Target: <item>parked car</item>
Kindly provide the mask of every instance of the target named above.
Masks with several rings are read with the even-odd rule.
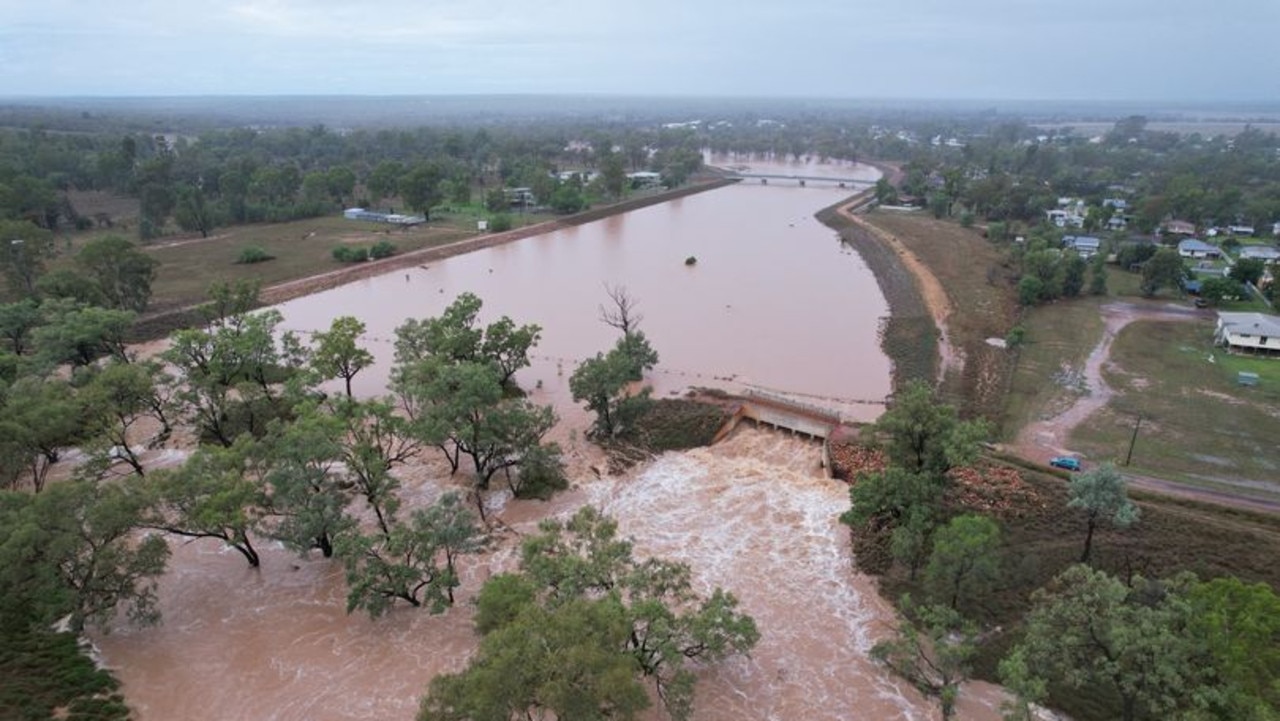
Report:
[[[1081,463],[1076,457],[1054,457],[1049,462],[1050,466],[1070,471],[1077,471],[1081,470]]]

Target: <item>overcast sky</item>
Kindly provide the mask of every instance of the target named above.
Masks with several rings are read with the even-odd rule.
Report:
[[[651,0],[115,0],[0,0],[0,95],[380,94],[563,93],[910,98],[1169,100],[1179,101],[1280,100],[1280,53],[1275,44],[1280,25],[1280,0]]]

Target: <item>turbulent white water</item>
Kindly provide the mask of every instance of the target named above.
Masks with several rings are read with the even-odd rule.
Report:
[[[699,692],[697,719],[843,719],[856,710],[860,717],[882,719],[925,719],[930,715],[918,696],[868,661],[868,648],[887,630],[885,619],[892,616],[867,579],[852,572],[848,536],[836,519],[848,504],[845,485],[820,477],[817,445],[776,434],[750,430],[731,439],[726,446],[663,456],[629,481],[594,487],[591,500],[619,520],[621,531],[636,538],[639,552],[690,562],[703,591],[719,585],[735,592],[744,610],[758,620],[763,637],[751,657],[710,670]]]

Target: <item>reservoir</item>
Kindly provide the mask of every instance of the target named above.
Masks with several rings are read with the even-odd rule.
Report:
[[[280,305],[286,328],[301,331],[325,330],[338,315],[355,315],[367,324],[366,346],[378,357],[378,366],[355,377],[357,394],[383,394],[393,352],[394,329],[408,319],[436,316],[461,292],[472,292],[484,300],[483,322],[506,314],[519,324],[536,323],[544,328],[531,368],[517,376],[523,388],[535,391],[534,399],[569,411],[568,377],[578,362],[612,346],[619,332],[599,321],[601,304],[609,302],[604,286],[624,286],[639,302],[642,329],[661,358],[652,378],[657,396],[676,393],[689,386],[716,386],[738,391],[748,387],[834,404],[853,420],[874,420],[889,389],[890,363],[878,345],[878,328],[888,309],[873,276],[856,252],[841,244],[836,233],[813,218],[815,212],[854,193],[832,182],[769,180],[767,185],[751,177],[741,183],[418,267],[357,282]],[[830,175],[874,180],[878,171],[866,166],[826,164],[781,165],[753,163],[750,170],[779,174]]]
[[[692,386],[755,387],[840,407],[841,412],[874,419],[889,388],[889,366],[876,337],[887,308],[870,271],[813,213],[853,193],[830,184],[748,180],[732,186],[462,256],[340,287],[281,305],[287,329],[324,330],[336,316],[353,315],[365,322],[379,365],[356,376],[357,393],[384,394],[395,328],[408,318],[436,316],[459,292],[472,291],[485,301],[484,322],[502,315],[545,328],[532,366],[517,376],[534,401],[554,404],[563,421],[556,438],[564,447],[574,487],[545,502],[490,498],[499,525],[493,551],[462,564],[458,604],[439,616],[403,606],[377,620],[345,613],[346,588],[340,561],[299,557],[274,544],[261,543],[262,569],[254,570],[216,541],[172,542],[174,553],[159,592],[163,625],[144,629],[125,625],[94,639],[140,721],[251,719],[287,721],[412,720],[431,677],[463,668],[476,645],[470,601],[488,576],[512,568],[521,536],[535,531],[538,520],[593,504],[618,520],[620,532],[634,538],[637,556],[657,555],[690,564],[699,593],[720,586],[734,593],[762,632],[753,654],[699,671],[693,718],[698,721],[841,721],[852,718],[923,721],[937,716],[935,704],[868,658],[869,648],[893,628],[893,609],[854,567],[847,530],[837,520],[849,504],[846,485],[822,477],[818,443],[744,425],[715,447],[664,455],[615,476],[582,433],[590,419],[568,398],[568,377],[577,362],[611,346],[618,332],[598,321],[606,285],[624,285],[640,302],[641,326],[662,358],[651,379],[661,396]],[[428,448],[417,463],[398,469],[407,511],[468,483],[465,473],[451,478],[439,452]],[[974,682],[961,695],[959,719],[998,719],[999,689]],[[874,180],[873,168],[806,165],[804,176],[859,174]],[[644,719],[663,721],[666,715],[654,709]]]

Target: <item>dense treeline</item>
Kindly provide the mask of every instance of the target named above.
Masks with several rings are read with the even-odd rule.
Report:
[[[951,718],[964,681],[972,674],[975,658],[987,648],[1004,649],[998,675],[1015,696],[1004,708],[1008,720],[1031,721],[1039,704],[1062,705],[1096,718],[1143,719],[1274,719],[1280,702],[1280,596],[1266,583],[1247,583],[1229,575],[1203,580],[1185,569],[1196,561],[1184,558],[1166,578],[1145,577],[1130,564],[1119,573],[1098,563],[1098,539],[1104,527],[1123,531],[1144,522],[1139,507],[1129,499],[1123,476],[1106,465],[1072,477],[1066,504],[1055,512],[1082,519],[1082,537],[1057,541],[1079,551],[1063,562],[1003,539],[1018,503],[1035,502],[1013,496],[1016,486],[997,486],[999,472],[977,462],[982,425],[959,420],[954,409],[937,403],[927,386],[915,384],[904,391],[870,431],[885,459],[881,468],[867,467],[852,481],[850,509],[841,519],[852,528],[860,566],[890,575],[913,592],[900,600],[901,621],[896,634],[874,647],[872,655],[939,703],[943,718]],[[1038,591],[1016,587],[1028,567],[1052,576]],[[1011,585],[1019,597],[1014,618],[995,610]],[[973,492],[995,506],[974,504]],[[966,490],[963,477],[981,479]]]
[[[114,219],[102,213],[90,218],[77,211],[69,191],[103,190],[136,198],[139,204],[138,237],[145,241],[176,229],[207,235],[213,228],[229,224],[283,221],[325,214],[347,205],[378,206],[397,199],[411,210],[426,215],[439,204],[467,204],[477,197],[504,210],[503,196],[491,203],[488,193],[507,187],[530,188],[538,202],[568,213],[581,209],[589,198],[617,198],[625,191],[625,172],[643,170],[659,171],[668,186],[681,184],[701,166],[701,155],[690,136],[626,130],[614,133],[549,125],[469,129],[434,128],[340,132],[319,126],[268,130],[245,128],[206,131],[198,136],[129,134],[55,133],[39,129],[0,131],[0,219],[24,222],[48,230],[109,225]],[[562,169],[598,173],[597,183],[585,188],[581,177],[558,177]]]

